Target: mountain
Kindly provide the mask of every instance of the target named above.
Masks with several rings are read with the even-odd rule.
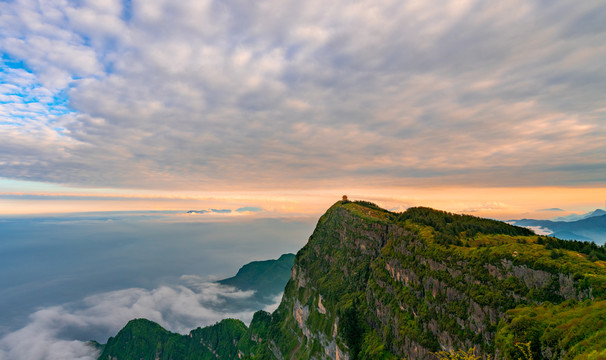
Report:
[[[245,309],[255,310],[264,308],[279,301],[277,297],[281,295],[290,277],[290,272],[294,262],[295,254],[285,254],[274,260],[255,261],[242,266],[234,277],[228,278],[216,282],[223,285],[232,286],[243,291],[254,291],[253,296],[238,298],[239,297],[231,298],[221,304],[215,304],[215,308],[221,311],[228,312],[239,312]]]
[[[512,220],[507,222],[514,225],[528,227],[538,227],[542,230],[548,230],[547,233],[552,233],[549,235],[559,238],[569,240],[592,241],[601,244],[606,243],[606,212],[597,209],[584,219],[573,221],[561,221],[539,220],[530,219]]]
[[[193,330],[189,335],[165,334],[153,323],[141,321],[146,331],[133,335],[128,326],[108,342],[100,359],[179,359],[204,358],[201,353],[208,350],[221,359],[433,359],[436,351],[475,348],[476,354],[486,359],[510,359],[527,358],[521,352],[519,343],[527,343],[534,360],[558,358],[573,359],[602,359],[606,357],[606,248],[593,244],[568,241],[533,234],[530,230],[497,221],[453,214],[427,208],[412,208],[402,213],[392,213],[367,202],[339,201],[320,218],[307,244],[298,252],[280,305],[274,313],[257,312],[248,328],[237,325],[237,320],[225,320],[211,327]]]
[[[98,359],[142,359],[167,360],[171,359],[194,360],[205,360],[216,359],[218,353],[223,357],[232,359],[237,358],[238,351],[236,345],[248,329],[245,324],[239,320],[229,319],[224,320],[214,325],[194,330],[187,336],[169,332],[154,322],[143,319],[133,319],[115,336],[109,339]]]
[[[247,340],[238,341],[249,331],[257,332],[265,313],[259,312],[253,318],[253,322],[256,326],[247,327],[242,321],[233,319],[226,319],[214,325],[193,330],[187,336],[169,332],[156,323],[145,319],[135,319],[130,321],[115,337],[111,337],[105,345],[101,345],[94,341],[90,341],[89,345],[99,350],[101,354],[100,359],[215,359],[217,354],[232,359],[237,353],[236,343],[242,348]],[[252,290],[256,292],[253,298],[253,305],[248,298],[241,300],[231,299],[224,310],[247,308],[254,306],[261,308],[274,303],[274,297],[284,292],[284,286],[288,282],[295,257],[295,254],[285,254],[274,260],[256,261],[243,265],[233,277],[217,281],[223,285],[232,286],[244,291]],[[258,343],[248,337],[250,343],[246,348],[251,348]]]
[[[554,218],[553,221],[575,221],[584,219],[592,217],[606,215],[606,211],[601,209],[596,209],[594,211],[579,215],[580,214],[571,214],[566,216]]]
[[[256,295],[260,300],[274,297],[283,292],[284,286],[290,278],[290,271],[294,262],[295,254],[285,254],[276,260],[255,261],[242,266],[234,277],[218,281],[218,283],[235,287],[241,290],[254,290]]]

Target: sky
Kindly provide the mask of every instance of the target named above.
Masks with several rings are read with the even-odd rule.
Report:
[[[0,215],[94,211],[175,210],[205,210],[192,216],[317,216],[343,195],[373,201],[393,210],[419,205],[504,219],[524,216],[545,218],[604,207],[606,194],[606,4],[600,0],[439,1],[435,0],[352,1],[226,0],[87,0],[0,1]]]

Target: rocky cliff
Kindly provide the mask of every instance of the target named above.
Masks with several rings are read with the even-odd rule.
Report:
[[[369,202],[337,202],[323,215],[308,242],[297,254],[280,306],[273,314],[259,312],[247,330],[236,339],[238,358],[287,359],[432,359],[435,351],[476,348],[476,354],[486,359],[518,359],[521,355],[516,344],[530,342],[534,359],[600,359],[606,357],[606,326],[606,261],[588,259],[587,254],[569,249],[568,242],[535,235],[528,230],[496,221],[452,214],[426,208],[412,208],[403,213],[391,213]],[[234,358],[231,354],[216,353],[217,358]],[[604,248],[592,248],[594,252],[605,253]]]

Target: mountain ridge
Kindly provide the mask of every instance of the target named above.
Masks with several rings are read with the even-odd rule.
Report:
[[[241,290],[256,290],[256,295],[262,298],[273,297],[283,291],[284,285],[288,280],[291,268],[294,262],[295,254],[290,253],[281,255],[278,259],[255,261],[245,264],[240,268],[235,276],[217,281],[219,284],[236,287]]]
[[[573,250],[577,243],[534,235],[530,230],[496,221],[424,208],[412,208],[403,213],[393,213],[367,202],[338,201],[322,216],[307,244],[298,252],[280,305],[274,313],[258,312],[247,329],[240,328],[239,337],[230,339],[238,350],[237,358],[262,359],[430,359],[435,351],[474,348],[482,358],[515,359],[521,356],[515,343],[530,342],[535,360],[563,356],[578,359],[599,358],[606,355],[603,330],[597,329],[594,320],[606,316],[606,261],[589,259],[589,255]],[[127,359],[122,353],[105,353],[105,358]],[[177,358],[163,351],[157,358]],[[604,247],[597,247],[593,251],[606,256]],[[594,329],[589,333],[574,329]],[[552,338],[546,339],[540,334],[551,334]],[[201,336],[199,344],[209,341]]]
[[[565,222],[575,221],[597,216],[606,215],[606,211],[602,209],[596,209],[594,210],[584,214],[571,214],[566,216],[558,217],[549,220],[556,221],[567,221]]]
[[[573,221],[534,220],[533,219],[510,220],[507,222],[517,226],[530,227],[539,227],[543,229],[547,229],[551,232],[550,235],[559,238],[567,240],[573,240],[592,241],[599,244],[606,244],[606,214],[600,215],[601,212],[596,215]],[[599,209],[593,212],[596,213]]]

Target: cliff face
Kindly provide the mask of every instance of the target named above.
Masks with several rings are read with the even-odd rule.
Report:
[[[606,278],[604,262],[587,260],[585,254],[559,249],[547,249],[548,238],[538,237],[527,230],[495,221],[466,216],[460,216],[423,208],[411,209],[402,214],[391,213],[366,203],[345,203],[338,202],[322,217],[308,243],[297,255],[280,307],[273,315],[270,345],[276,358],[319,359],[395,358],[424,359],[432,357],[431,353],[441,350],[466,349],[473,347],[485,358],[510,358],[517,355],[515,343],[532,341],[539,360],[548,345],[543,346],[539,337],[525,337],[504,328],[499,334],[504,340],[496,341],[498,324],[513,321],[507,311],[518,306],[600,299],[604,298]]]
[[[308,242],[297,254],[280,306],[273,314],[257,312],[249,328],[231,340],[237,347],[237,358],[276,359],[431,359],[435,351],[476,348],[476,353],[487,359],[518,359],[521,355],[516,344],[530,342],[534,359],[585,358],[606,358],[606,300],[606,261],[590,261],[585,253],[571,250],[576,244],[534,235],[528,230],[496,221],[456,215],[425,208],[414,208],[402,213],[392,213],[365,202],[338,202],[323,215]],[[232,353],[217,353],[222,358],[234,358]],[[592,247],[601,256],[605,249]]]

